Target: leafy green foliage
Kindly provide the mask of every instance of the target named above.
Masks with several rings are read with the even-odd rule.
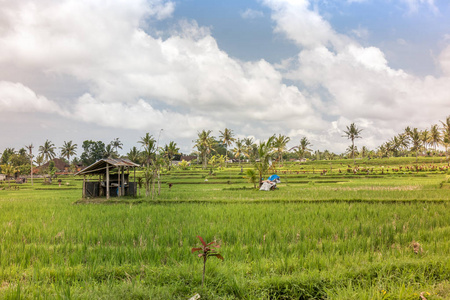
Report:
[[[104,158],[105,154],[106,148],[105,144],[101,141],[99,141],[85,140],[82,145],[83,151],[83,152],[80,157],[80,159],[83,164],[83,165],[88,166],[103,158]]]

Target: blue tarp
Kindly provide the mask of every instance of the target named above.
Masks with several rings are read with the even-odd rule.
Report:
[[[275,175],[271,175],[268,179],[268,180],[273,181],[277,179],[281,179],[280,178],[278,175],[274,174]]]

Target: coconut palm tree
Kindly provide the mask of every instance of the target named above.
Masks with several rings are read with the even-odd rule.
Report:
[[[430,145],[434,146],[435,153],[437,150],[437,145],[441,143],[441,134],[439,128],[437,124],[433,125],[432,125],[430,129],[430,137],[429,139]]]
[[[180,149],[174,141],[170,141],[168,145],[166,144],[163,150],[163,155],[168,161],[168,167],[169,171],[171,169],[172,161],[175,155],[178,154]]]
[[[352,158],[355,164],[354,150],[356,149],[354,144],[354,140],[358,138],[362,138],[360,135],[362,129],[358,129],[355,124],[356,123],[353,123],[349,126],[347,126],[347,131],[344,131],[344,132],[349,140],[350,139],[352,141],[352,145],[350,149],[351,149],[352,153]]]
[[[239,168],[241,165],[241,156],[243,155],[247,155],[244,151],[244,145],[243,141],[238,138],[235,143],[236,146],[235,147],[232,151],[233,152],[235,157],[238,158],[239,162]]]
[[[292,148],[289,150],[293,150],[293,148],[295,152],[298,156],[300,161],[305,158],[305,154],[313,150],[308,147],[312,145],[309,140],[305,137],[303,137],[300,141],[299,145]]]
[[[225,164],[225,168],[226,166],[226,162],[228,159],[228,149],[232,144],[235,140],[233,136],[233,131],[227,128],[224,128],[226,129],[222,132],[223,131],[218,131],[220,132],[220,136],[219,137],[221,140],[226,149],[226,155],[225,157],[226,159]]]
[[[141,153],[134,145],[127,154],[127,158],[133,162],[138,163],[140,163],[140,159]]]
[[[423,141],[421,133],[417,128],[415,128],[410,131],[409,136],[411,140],[411,151],[415,151],[416,155],[416,164],[418,160],[418,153],[420,149],[424,142]]]
[[[153,136],[148,133],[143,137],[141,137],[141,140],[137,142],[141,144],[142,144],[143,149],[141,153],[142,153],[145,164],[146,162],[146,164],[148,168],[151,162],[155,159],[156,153],[156,141],[153,137]]]
[[[442,125],[442,135],[443,137],[441,142],[442,144],[445,148],[447,157],[448,157],[448,150],[450,142],[450,116],[447,116],[447,117],[445,121],[446,122],[440,121]]]
[[[276,137],[275,136],[273,145],[276,150],[277,155],[278,157],[278,161],[281,162],[282,162],[282,155],[286,150],[287,143],[290,141],[290,137],[279,134],[278,137]]]
[[[28,154],[30,161],[30,173],[31,185],[33,185],[33,158],[32,149],[34,148],[33,144],[32,144],[25,146],[29,152]]]
[[[120,138],[115,138],[110,144],[115,148],[115,152],[118,153],[118,149],[122,149],[123,143],[118,139]]]
[[[43,157],[45,162],[49,162],[48,161],[53,159],[56,156],[55,151],[56,148],[55,145],[48,140],[46,140],[44,144],[45,145],[39,146],[39,152]]]
[[[66,157],[68,161],[69,166],[70,164],[70,157],[76,155],[77,144],[73,144],[72,141],[66,142],[65,140],[64,143],[62,147],[60,147],[61,152],[61,156]]]
[[[247,157],[249,157],[250,161],[253,161],[255,157],[256,152],[255,145],[253,141],[253,138],[249,137],[250,138],[245,138],[243,139],[244,147],[244,152],[245,152]]]
[[[195,141],[195,143],[194,147],[198,147],[197,148],[202,157],[202,168],[205,169],[207,168],[207,164],[208,162],[207,157],[209,153],[213,150],[213,147],[215,143],[215,140],[213,136],[211,136],[211,130],[202,130],[202,131],[198,133],[198,137]]]
[[[103,156],[105,158],[118,158],[118,154],[114,149],[113,145],[110,143],[111,144],[106,145],[105,150]]]
[[[11,177],[18,171],[17,168],[11,163],[9,162],[0,166],[1,168],[2,173],[6,175],[7,177]],[[10,180],[8,180],[9,186],[10,189]]]
[[[430,134],[428,130],[426,129],[420,132],[422,143],[425,153],[427,152],[427,145],[429,144],[430,138]]]
[[[275,136],[271,136],[266,142],[261,142],[261,140],[257,146],[257,150],[259,161],[255,161],[254,165],[259,174],[259,180],[261,186],[261,181],[263,177],[268,170],[270,165],[270,160],[272,156],[273,153]]]

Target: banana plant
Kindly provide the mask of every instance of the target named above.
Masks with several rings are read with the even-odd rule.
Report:
[[[201,247],[195,247],[191,249],[192,254],[198,251],[199,251],[198,257],[203,257],[203,271],[202,282],[202,286],[203,288],[205,278],[206,264],[208,257],[210,257],[214,256],[223,261],[224,260],[223,256],[219,253],[215,252],[218,251],[212,248],[218,248],[221,246],[217,244],[213,245],[217,242],[213,241],[209,243],[206,243],[201,236],[197,236],[197,238],[201,241],[202,245]]]

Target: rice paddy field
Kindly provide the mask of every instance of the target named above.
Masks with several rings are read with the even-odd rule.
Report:
[[[62,176],[63,185],[46,185],[40,180],[20,185],[4,183],[0,184],[0,299],[189,299],[197,294],[204,299],[450,299],[450,175],[448,162],[441,158],[399,159],[358,161],[355,167],[351,161],[322,161],[303,163],[285,163],[273,170],[282,178],[277,190],[269,192],[256,191],[244,177],[238,164],[234,163],[222,170],[202,170],[196,166],[186,170],[173,169],[163,173],[161,194],[153,199],[144,197],[145,192],[136,198],[81,199],[81,178]],[[191,248],[200,246],[199,235],[209,242],[218,241],[224,261],[212,257],[207,260],[205,284],[202,288],[202,259],[191,253]],[[243,170],[251,166],[243,164]]]

